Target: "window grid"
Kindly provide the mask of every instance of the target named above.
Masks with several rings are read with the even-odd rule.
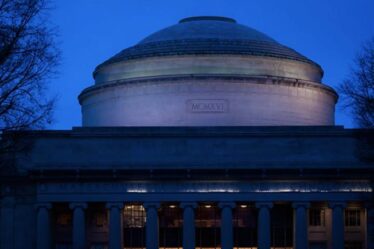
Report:
[[[182,248],[182,238],[183,216],[183,210],[176,204],[163,204],[159,212],[159,249],[168,248],[178,249]]]
[[[123,212],[124,240],[124,248],[128,249],[137,248],[145,248],[145,235],[146,213],[144,207],[141,205],[126,205]]]
[[[324,227],[325,225],[325,209],[321,208],[311,208],[309,211],[309,225],[312,226],[320,226]]]
[[[360,209],[358,208],[349,208],[345,210],[345,226],[349,227],[353,227],[360,226]]]

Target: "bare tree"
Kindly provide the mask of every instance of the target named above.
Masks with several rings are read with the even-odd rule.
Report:
[[[52,113],[54,105],[54,98],[49,98],[46,93],[47,80],[55,74],[55,69],[59,62],[60,54],[55,44],[56,33],[49,27],[46,13],[48,0],[0,0],[0,133],[9,130],[21,130],[38,128],[42,128],[51,121]]]
[[[374,37],[363,45],[361,50],[356,57],[354,61],[354,65],[348,77],[339,87],[340,94],[343,98],[344,103],[344,107],[352,111],[356,122],[361,127],[374,128]]]

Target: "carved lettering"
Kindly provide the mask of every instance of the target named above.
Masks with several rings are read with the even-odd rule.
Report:
[[[187,108],[187,112],[198,113],[223,113],[228,112],[229,108],[228,107],[228,100],[220,99],[193,99],[191,100],[187,100],[186,104]]]

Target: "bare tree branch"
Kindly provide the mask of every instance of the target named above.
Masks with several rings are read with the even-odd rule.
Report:
[[[343,98],[345,108],[350,110],[353,114],[358,125],[362,127],[374,128],[374,37],[364,44],[360,52],[356,57],[354,61],[354,65],[347,79],[340,84],[339,89],[340,94]]]
[[[48,20],[46,14],[49,0],[0,0],[0,157],[15,148],[21,148],[15,141],[18,141],[18,135],[12,138],[11,133],[7,133],[7,139],[3,138],[4,131],[14,130],[41,129],[47,124],[51,122],[55,101],[54,97],[48,97],[46,93],[48,80],[55,75],[55,71],[60,59],[60,53],[55,43],[56,33],[48,24]]]

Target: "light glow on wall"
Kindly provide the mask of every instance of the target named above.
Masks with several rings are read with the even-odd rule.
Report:
[[[258,193],[289,193],[293,192],[298,193],[323,193],[342,192],[346,193],[347,192],[373,192],[373,188],[367,187],[365,188],[340,188],[328,190],[320,189],[315,189],[283,188],[260,189],[255,189],[251,191],[241,191],[238,189],[231,189],[233,188],[225,189],[191,189],[176,191],[182,193],[186,192],[191,193],[241,193],[239,192],[247,193],[251,192]],[[140,193],[159,192],[156,190],[148,190],[144,188],[130,188],[125,192],[130,193]]]

